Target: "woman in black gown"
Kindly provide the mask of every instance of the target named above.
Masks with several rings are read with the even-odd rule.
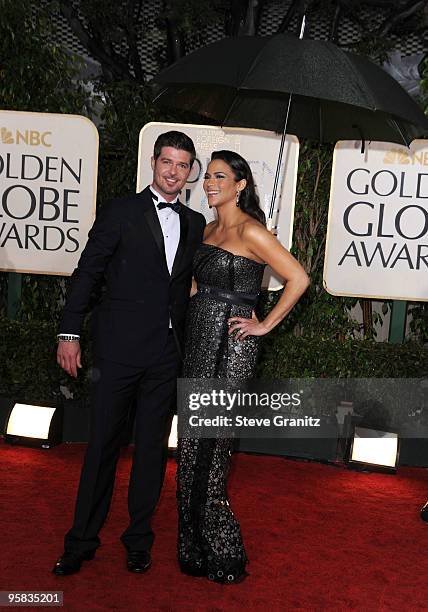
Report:
[[[187,378],[224,378],[243,381],[253,376],[257,357],[259,340],[284,318],[307,288],[308,278],[302,267],[265,227],[264,214],[260,208],[251,171],[246,161],[239,154],[229,151],[218,151],[213,153],[205,176],[204,187],[210,206],[216,208],[217,220],[207,225],[203,243],[195,255],[193,295],[190,302],[186,330],[186,344],[183,376]],[[181,438],[178,444],[177,496],[179,520],[178,555],[181,571],[194,576],[204,576],[219,583],[231,583],[241,580],[246,574],[245,570],[247,559],[238,523],[229,505],[226,489],[226,483],[233,446],[233,439],[193,439]],[[284,278],[286,287],[278,303],[263,322],[257,320],[254,310],[266,263]]]

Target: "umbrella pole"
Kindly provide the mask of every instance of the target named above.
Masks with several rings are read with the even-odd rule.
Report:
[[[281,169],[282,161],[287,129],[290,109],[291,106],[292,94],[290,94],[289,97],[287,109],[286,116],[283,129],[277,163],[272,195],[270,206],[269,215],[267,221],[267,227],[270,231],[272,229],[273,221],[274,208],[278,186]]]
[[[271,201],[267,223],[267,229],[272,230],[275,203],[281,169],[284,148],[287,130],[292,97],[290,92],[288,103],[282,134],[276,170]],[[306,16],[304,15],[302,19],[301,27],[299,37],[300,41],[303,37],[306,23]]]

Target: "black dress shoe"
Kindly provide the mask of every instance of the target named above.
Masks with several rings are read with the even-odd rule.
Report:
[[[52,571],[55,575],[62,576],[69,575],[75,573],[79,571],[81,567],[82,561],[87,560],[93,559],[95,555],[95,551],[89,551],[85,553],[78,553],[65,551],[63,555],[59,558],[54,567]]]
[[[149,551],[128,551],[127,558],[127,567],[130,572],[138,573],[142,573],[146,571],[150,568],[151,564],[151,556]]]
[[[428,500],[422,508],[420,513],[422,521],[428,522]]]

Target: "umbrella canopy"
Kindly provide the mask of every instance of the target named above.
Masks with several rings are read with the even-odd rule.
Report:
[[[400,85],[387,73],[368,59],[342,50],[332,43],[307,39],[300,39],[289,32],[267,37],[249,37],[227,38],[204,47],[184,57],[155,77],[154,82],[161,88],[155,100],[162,104],[196,113],[224,126],[249,127],[269,130],[281,133],[284,127],[287,100],[292,93],[292,101],[287,123],[287,132],[301,137],[324,142],[332,142],[342,139],[365,139],[408,144],[416,137],[428,132],[428,121],[420,108]]]

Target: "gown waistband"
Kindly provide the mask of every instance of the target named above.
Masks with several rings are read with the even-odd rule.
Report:
[[[258,294],[252,294],[228,290],[224,290],[214,286],[210,286],[202,284],[198,284],[198,289],[197,293],[202,297],[210,297],[226,303],[245,306],[255,306],[258,298]]]

